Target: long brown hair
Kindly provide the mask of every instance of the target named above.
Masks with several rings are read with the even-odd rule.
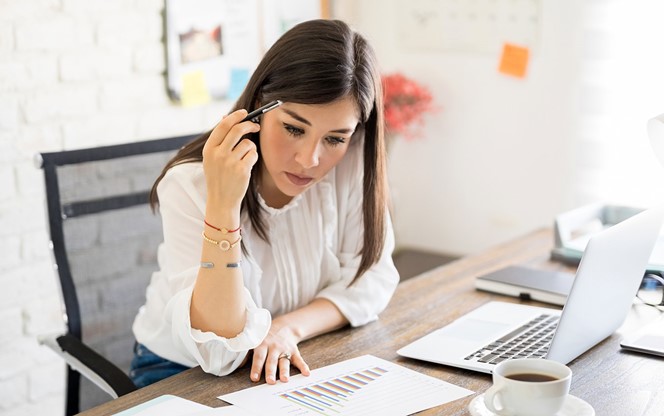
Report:
[[[384,137],[383,98],[380,76],[374,52],[364,37],[355,32],[345,23],[337,20],[312,20],[297,25],[280,37],[264,56],[232,110],[243,109],[251,110],[260,105],[277,99],[287,102],[306,104],[326,104],[345,97],[353,97],[360,111],[360,128],[364,131],[363,220],[364,230],[361,261],[353,282],[379,260],[383,250],[386,230],[387,187],[386,182],[386,161]],[[261,162],[260,157],[253,169],[249,185],[241,206],[242,211],[247,213],[256,232],[263,240],[269,241],[257,196],[257,180]],[[157,186],[168,169],[178,164],[202,160],[202,149],[211,132],[204,134],[185,146],[167,164],[151,189],[150,199],[153,209],[158,206]],[[259,138],[257,133],[251,137],[257,145],[260,156]]]

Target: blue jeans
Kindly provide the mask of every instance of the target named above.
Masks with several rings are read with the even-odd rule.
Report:
[[[129,376],[137,387],[141,388],[181,372],[190,368],[162,358],[151,351],[141,343],[135,343],[134,348],[134,357],[131,363]]]

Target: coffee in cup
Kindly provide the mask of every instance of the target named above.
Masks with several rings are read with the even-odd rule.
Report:
[[[558,378],[549,375],[536,373],[517,373],[515,374],[510,374],[505,377],[512,380],[524,381],[529,382],[541,382],[554,381]]]
[[[555,415],[563,406],[569,392],[572,374],[570,368],[553,360],[525,358],[504,361],[498,364],[493,371],[493,386],[484,394],[484,401],[487,408],[498,415],[523,416],[548,416]]]

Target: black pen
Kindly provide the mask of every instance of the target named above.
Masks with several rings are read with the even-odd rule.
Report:
[[[276,108],[283,104],[283,102],[279,100],[275,100],[249,113],[241,122],[250,121],[257,123],[259,122],[259,117],[263,114]]]

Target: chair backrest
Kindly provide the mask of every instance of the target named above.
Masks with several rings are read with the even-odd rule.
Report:
[[[156,268],[157,245],[163,240],[160,219],[150,210],[148,197],[151,186],[167,162],[181,146],[192,140],[197,136],[183,136],[172,138],[85,149],[38,154],[39,163],[44,172],[51,242],[62,294],[65,318],[68,331],[124,371],[128,371],[133,354],[134,339],[131,328],[137,310],[144,302],[145,291],[152,273]],[[81,379],[78,373],[69,369],[67,384],[67,413],[75,413],[109,400],[109,396],[86,379]]]

